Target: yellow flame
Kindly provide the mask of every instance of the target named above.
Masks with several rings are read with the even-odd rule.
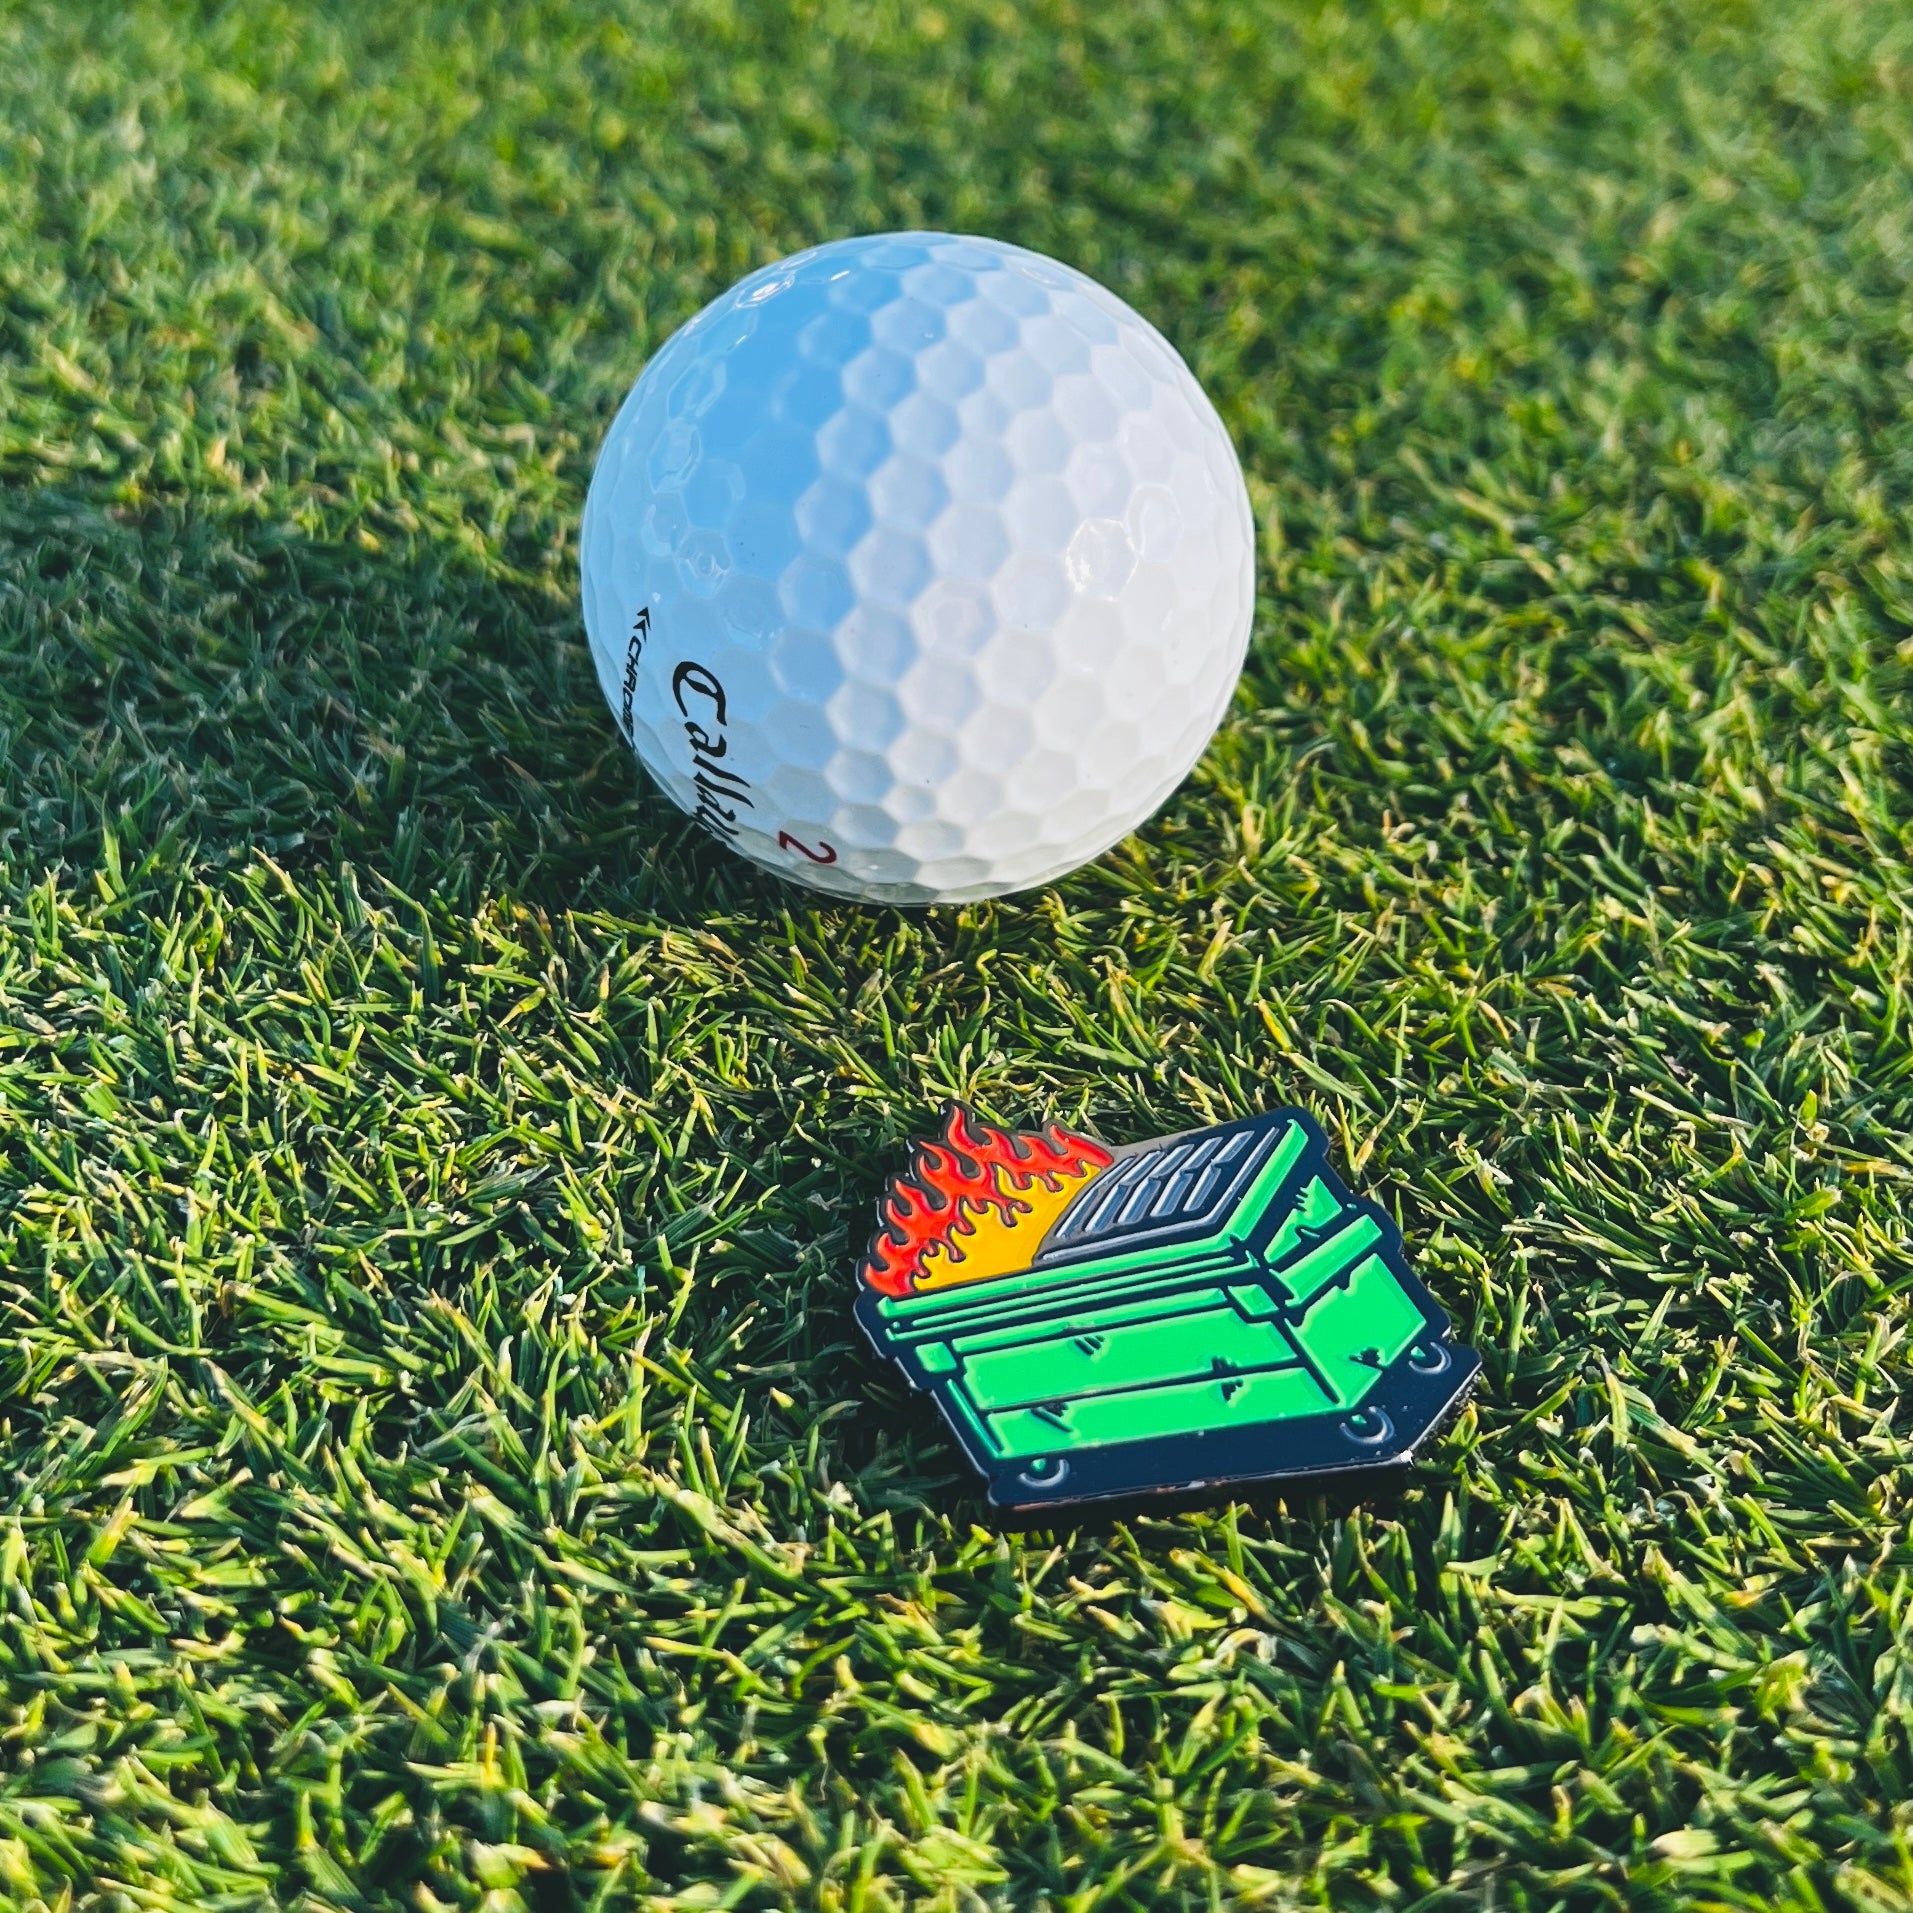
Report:
[[[1087,1164],[1076,1174],[1053,1173],[1054,1190],[1035,1178],[1026,1189],[1010,1185],[1001,1166],[994,1167],[995,1186],[1016,1212],[1007,1220],[997,1208],[964,1201],[964,1218],[951,1236],[931,1245],[923,1257],[922,1272],[914,1285],[917,1292],[1027,1271],[1038,1246],[1054,1221],[1100,1169]]]

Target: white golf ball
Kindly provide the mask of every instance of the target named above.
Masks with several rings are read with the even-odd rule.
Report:
[[[846,897],[901,904],[972,900],[1042,884],[1094,858],[1152,814],[1188,772],[1218,725],[1237,681],[1253,615],[1252,511],[1229,435],[1190,370],[1156,330],[1104,287],[1052,259],[988,239],[908,232],[829,243],[752,274],[676,332],[640,376],[607,435],[589,491],[581,538],[584,612],[601,684],[627,741],[667,794],[738,852],[785,876]]]

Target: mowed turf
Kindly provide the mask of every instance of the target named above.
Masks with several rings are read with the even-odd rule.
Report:
[[[1891,3],[1270,5],[1267,0],[223,8],[34,3],[0,15],[0,1873],[9,1908],[1157,1907],[1898,1909],[1913,1906],[1913,1141],[1912,28]],[[1050,893],[912,914],[830,906],[731,860],[645,785],[602,708],[575,602],[576,526],[595,444],[624,388],[671,329],[748,267],[830,235],[917,224],[993,232],[1098,274],[1164,327],[1206,382],[1243,452],[1263,540],[1256,638],[1241,697],[1197,775],[1138,837]],[[933,1417],[858,1345],[850,1271],[900,1143],[955,1094],[1006,1124],[1056,1118],[1123,1141],[1293,1101],[1314,1109],[1485,1363],[1478,1401],[1395,1500],[1362,1509],[1310,1499],[1014,1536],[992,1522]]]

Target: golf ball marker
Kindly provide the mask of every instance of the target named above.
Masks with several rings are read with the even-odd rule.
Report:
[[[977,898],[1042,883],[1095,856],[1149,816],[1185,776],[1225,711],[1246,646],[1253,606],[1253,519],[1224,426],[1173,348],[1118,298],[1060,263],[989,240],[908,233],[836,242],[754,274],[672,336],[638,380],[607,437],[586,504],[582,556],[585,617],[602,686],[627,740],[668,795],[723,842],[781,874],[841,894],[902,904]]]
[[[933,1397],[997,1506],[1024,1513],[1088,1501],[1242,1487],[1300,1477],[1357,1475],[1406,1463],[1457,1410],[1479,1373],[1477,1353],[1454,1342],[1445,1316],[1408,1266],[1399,1231],[1380,1207],[1352,1195],[1329,1166],[1325,1136],[1306,1112],[1285,1109],[1192,1133],[1113,1148],[1061,1131],[1004,1133],[953,1103],[937,1140],[919,1140],[879,1205],[879,1226],[861,1264],[856,1316],[875,1349]]]

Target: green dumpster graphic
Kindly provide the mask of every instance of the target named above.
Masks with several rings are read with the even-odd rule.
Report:
[[[1182,1135],[1112,1148],[1060,1131],[1004,1133],[953,1103],[938,1140],[918,1142],[879,1206],[879,1227],[861,1266],[857,1317],[876,1349],[933,1397],[998,1507],[1025,1512],[1097,1500],[1402,1466],[1457,1410],[1479,1373],[1478,1354],[1454,1341],[1444,1314],[1408,1268],[1398,1230],[1380,1208],[1351,1194],[1328,1165],[1326,1137],[1306,1112],[1285,1109]]]

